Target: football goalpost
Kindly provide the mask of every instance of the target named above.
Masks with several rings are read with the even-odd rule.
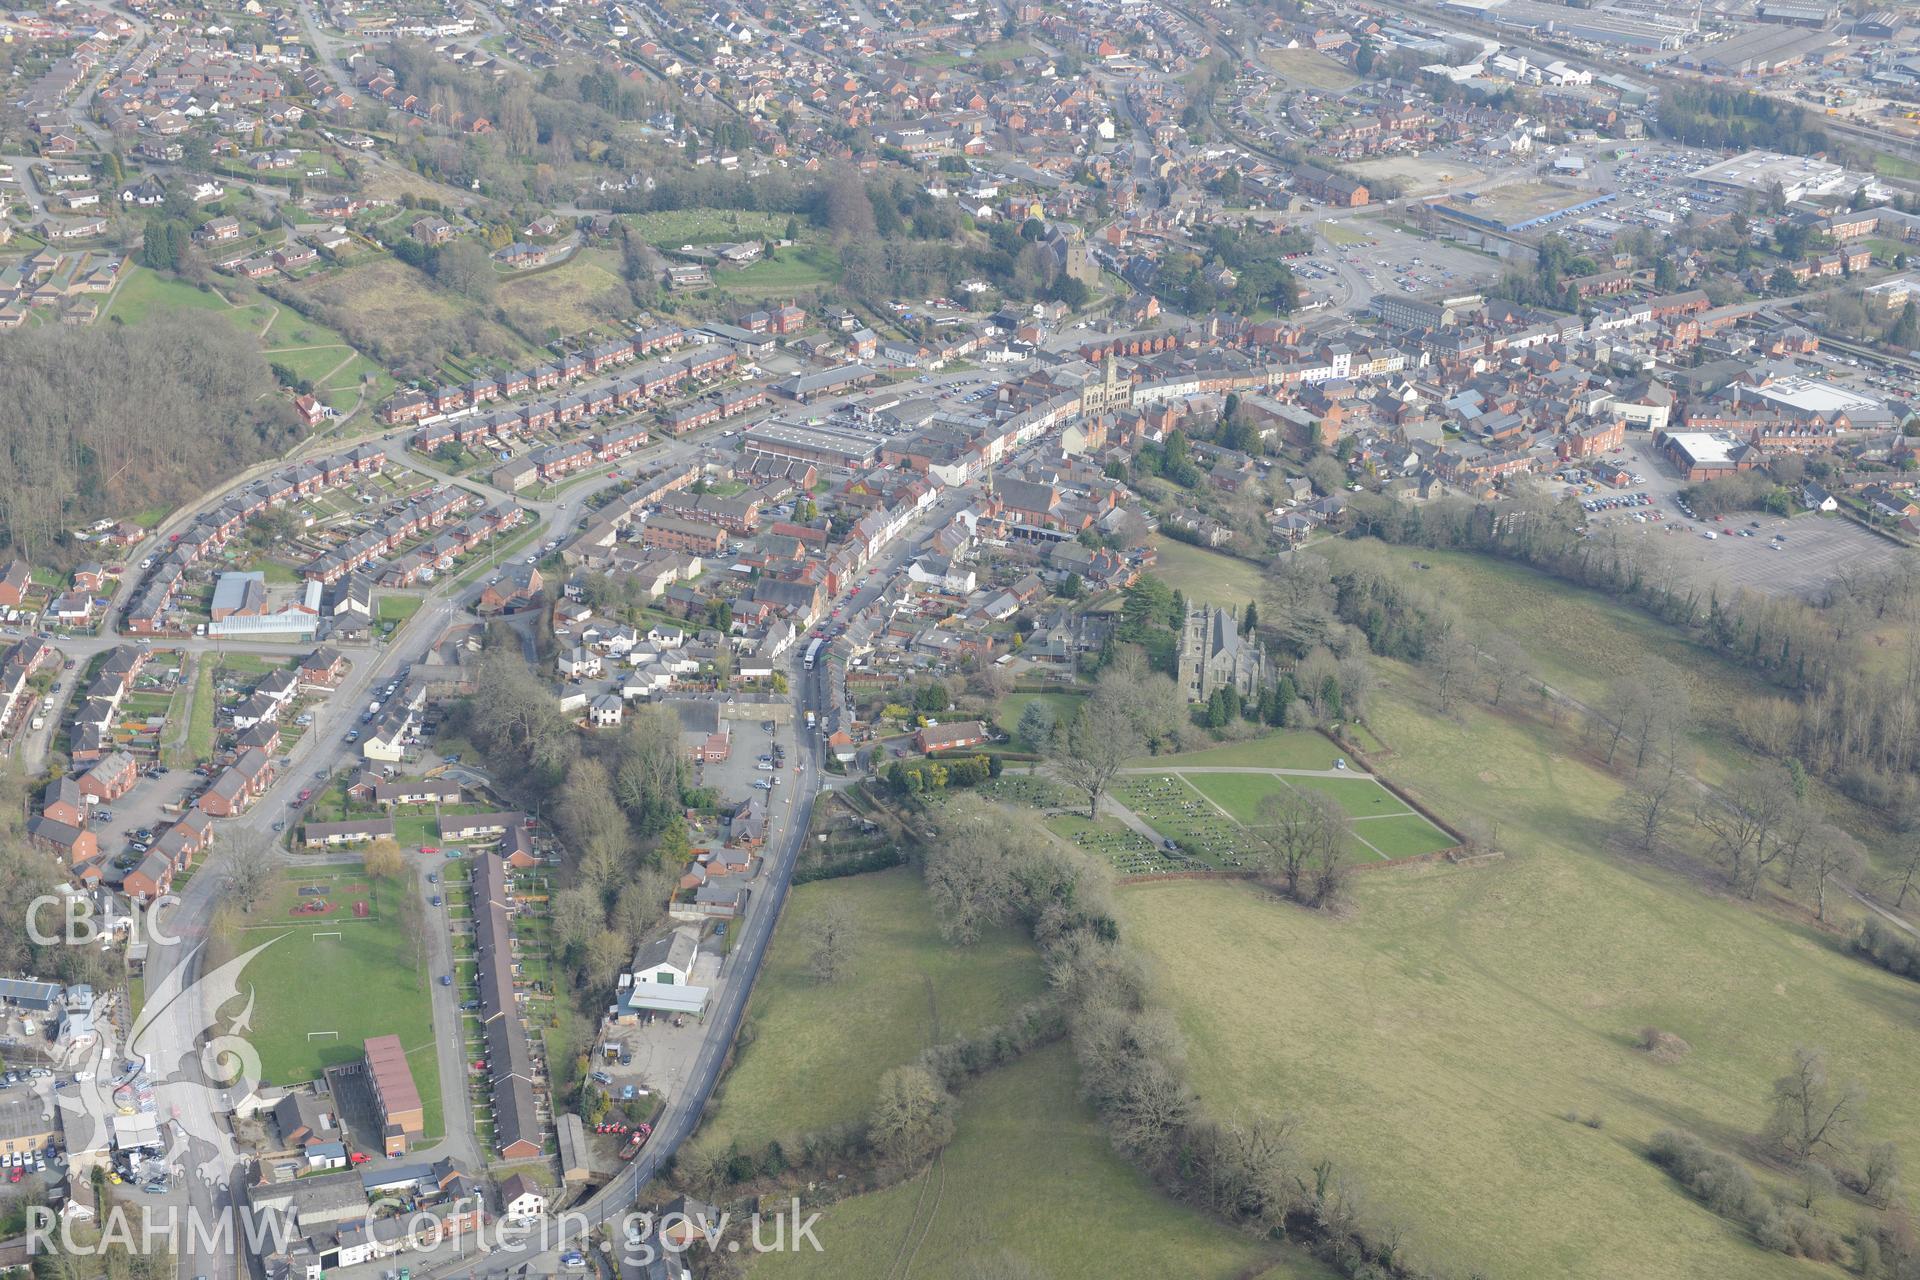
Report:
[[[342,931],[324,931],[311,933],[312,940],[316,941],[324,939],[342,940],[343,936]]]
[[[323,1031],[309,1031],[306,1038],[311,1042],[321,1039],[335,1040],[339,1039],[339,1033],[333,1029]]]

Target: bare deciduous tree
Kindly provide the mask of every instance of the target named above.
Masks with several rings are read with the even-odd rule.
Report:
[[[828,903],[813,924],[813,947],[810,959],[810,971],[821,982],[832,982],[844,974],[849,967],[857,942],[857,926],[853,915],[843,902],[833,901]]]
[[[226,856],[226,894],[238,907],[242,913],[249,914],[257,907],[273,877],[272,857],[267,847],[257,842],[243,841],[235,846]]]
[[[1005,824],[995,824],[989,815],[956,805],[941,824],[940,839],[928,846],[923,872],[936,921],[944,939],[962,945],[972,945],[985,927],[1004,920],[1012,908],[1012,855],[1007,845]]]
[[[1856,878],[1865,863],[1864,852],[1851,835],[1832,824],[1820,823],[1814,827],[1805,844],[1804,862],[1812,878],[1817,920],[1825,921],[1829,885],[1837,878]]]
[[[369,846],[363,858],[363,868],[368,876],[378,879],[396,878],[405,868],[405,856],[396,841],[390,838],[384,838],[375,841]]]
[[[1451,712],[1468,692],[1470,681],[1477,662],[1477,651],[1472,643],[1459,628],[1455,627],[1439,637],[1428,650],[1426,663],[1440,711]]]
[[[1861,1175],[1861,1192],[1866,1199],[1877,1206],[1884,1206],[1891,1203],[1898,1193],[1900,1184],[1900,1159],[1898,1147],[1892,1142],[1881,1142],[1870,1149]]]
[[[1671,754],[1686,731],[1691,717],[1689,696],[1683,675],[1670,663],[1654,657],[1642,665],[1632,686],[1631,700],[1627,708],[1628,730],[1636,745],[1634,768],[1637,773],[1654,755],[1664,752]]]
[[[1664,753],[1652,769],[1647,771],[1623,794],[1620,804],[1622,818],[1628,841],[1641,852],[1650,853],[1658,849],[1677,819],[1677,799],[1683,780],[1679,758],[1671,753]]]
[[[609,986],[613,984],[630,955],[624,937],[619,931],[609,928],[595,930],[587,945],[587,973],[593,981],[602,986]]]
[[[1714,854],[1726,866],[1731,883],[1737,891],[1750,898],[1755,895],[1763,871],[1780,854],[1782,828],[1789,824],[1798,805],[1785,771],[1774,766],[1765,766],[1736,776],[1723,790],[1704,797],[1696,808],[1696,818],[1711,835]]]
[[[1898,883],[1895,892],[1895,910],[1903,907],[1905,899],[1914,888],[1916,879],[1920,877],[1920,842],[1916,842],[1904,853],[1900,870],[1894,878]]]
[[[1498,707],[1509,692],[1523,688],[1534,675],[1534,666],[1530,654],[1512,636],[1502,632],[1494,632],[1481,643],[1483,669],[1487,680],[1489,704]]]
[[[1087,796],[1089,819],[1097,818],[1099,798],[1126,762],[1142,753],[1145,744],[1128,709],[1103,689],[1092,697],[1062,732],[1056,733],[1052,764],[1062,780]]]
[[[1268,873],[1280,881],[1289,897],[1316,906],[1331,906],[1340,899],[1345,882],[1340,869],[1352,820],[1332,797],[1320,791],[1289,787],[1264,798],[1259,805],[1260,823],[1252,832],[1263,845]]]
[[[1347,860],[1345,848],[1348,826],[1342,823],[1339,840],[1320,843],[1315,849],[1307,868],[1307,902],[1315,908],[1330,909],[1341,905],[1346,901],[1352,873],[1352,864]]]
[[[1296,550],[1275,558],[1260,612],[1262,621],[1271,627],[1281,646],[1300,655],[1324,642],[1336,626],[1331,563],[1316,553]]]
[[[911,1065],[891,1069],[881,1078],[877,1101],[868,1124],[869,1140],[877,1153],[889,1160],[913,1164],[932,1155],[951,1139],[955,1123],[955,1101],[941,1083],[923,1066]]]
[[[1830,1080],[1825,1054],[1820,1049],[1801,1046],[1794,1048],[1790,1070],[1774,1082],[1772,1093],[1773,1111],[1767,1132],[1794,1158],[1805,1161],[1820,1153],[1844,1154],[1865,1093],[1854,1081],[1836,1084]]]

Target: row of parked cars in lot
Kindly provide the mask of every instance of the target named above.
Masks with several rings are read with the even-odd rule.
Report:
[[[1633,493],[1598,498],[1584,499],[1581,504],[1587,512],[1598,512],[1651,506],[1651,498],[1646,493]]]
[[[20,1183],[27,1175],[45,1171],[50,1164],[59,1164],[62,1159],[55,1143],[50,1140],[43,1149],[0,1154],[0,1168],[9,1183]],[[15,1086],[29,1081],[48,1079],[53,1074],[46,1067],[7,1069],[0,1079],[7,1086]]]
[[[1718,540],[1722,536],[1748,538],[1756,538],[1761,527],[1760,521],[1751,521],[1743,528],[1730,525],[1725,514],[1717,514],[1708,522],[1697,515],[1684,498],[1676,497],[1676,506],[1688,520],[1700,520],[1706,527],[1700,530],[1702,537],[1710,541]],[[1772,534],[1767,544],[1769,550],[1782,551],[1787,540],[1787,535],[1777,532]]]
[[[19,1183],[30,1174],[43,1172],[51,1162],[58,1160],[58,1149],[50,1142],[44,1149],[8,1154],[0,1158],[0,1169],[4,1169],[8,1183]]]

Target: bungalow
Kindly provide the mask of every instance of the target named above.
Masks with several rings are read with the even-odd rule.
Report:
[[[1860,496],[1874,514],[1893,519],[1899,519],[1920,514],[1920,506],[1908,497],[1883,485],[1875,484],[1862,489]]]
[[[975,720],[939,725],[927,725],[916,732],[914,739],[915,749],[924,754],[973,746],[988,742],[990,737],[984,722]]]
[[[394,838],[395,830],[393,818],[363,819],[332,822],[307,822],[302,827],[303,844],[309,848],[329,847]]]
[[[695,890],[692,903],[692,911],[699,916],[718,919],[734,919],[744,910],[746,891],[742,886],[728,882],[716,882],[703,885]]]
[[[517,811],[500,811],[480,814],[460,815],[443,815],[439,823],[441,840],[452,843],[479,842],[503,837],[514,827],[523,827],[527,820],[525,814]]]
[[[318,261],[318,254],[312,247],[296,241],[290,241],[272,253],[271,260],[277,268],[286,271],[312,265]]]
[[[461,785],[450,779],[438,779],[378,781],[366,788],[365,797],[387,809],[397,805],[454,804],[461,800],[463,793]]]

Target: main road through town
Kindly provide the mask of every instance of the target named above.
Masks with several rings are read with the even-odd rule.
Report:
[[[273,824],[289,813],[293,792],[315,771],[331,772],[354,762],[342,739],[371,692],[420,659],[455,624],[468,621],[481,585],[454,579],[438,584],[415,615],[386,646],[343,646],[353,665],[348,678],[314,713],[314,723],[282,763],[271,787],[244,815],[218,823],[215,852],[157,918],[162,935],[150,937],[145,989],[160,993],[177,974],[182,993],[156,1015],[133,1050],[153,1054],[158,1115],[189,1135],[220,1132],[232,1099],[198,1075],[200,1048],[230,1009],[212,1008],[198,981],[203,975],[204,943],[228,879],[219,849],[250,843],[268,847],[282,863],[295,858],[280,846]],[[627,1211],[642,1188],[694,1129],[725,1061],[781,909],[822,778],[819,735],[796,732],[799,771],[783,836],[759,900],[750,902],[741,938],[726,961],[726,980],[686,1089],[673,1101],[645,1151],[580,1210],[595,1224],[615,1220]],[[217,1222],[240,1209],[229,1187],[241,1176],[219,1149],[190,1138],[183,1189],[192,1211],[202,1222]],[[916,521],[915,537],[902,535],[844,606],[849,617],[875,601],[909,556],[923,546],[930,525],[954,512],[962,496],[953,492]],[[254,1275],[249,1252],[183,1232],[179,1252],[180,1275],[221,1280]],[[553,538],[569,535],[591,495],[617,482],[605,476],[575,485],[555,501],[527,503]],[[431,1153],[450,1154],[483,1168],[464,1089],[446,1100],[447,1137]],[[824,714],[833,695],[823,669],[796,674],[793,686],[797,708]],[[711,431],[655,448],[620,469],[692,460]],[[458,1019],[435,1000],[436,1034],[456,1063],[460,1058]],[[60,643],[63,652],[80,660],[123,639],[111,635]],[[502,1250],[474,1274],[498,1273],[540,1257]],[[157,529],[147,547],[164,547],[164,536],[192,518],[187,510]],[[215,649],[217,641],[176,638],[165,643],[188,650]],[[294,653],[294,648],[227,644],[228,648]],[[436,470],[409,456],[402,464],[434,476]],[[387,441],[397,457],[407,433],[394,433]],[[33,742],[28,761],[47,750],[45,740]],[[458,483],[484,491],[487,487],[462,478]],[[116,606],[131,593],[127,583]]]

